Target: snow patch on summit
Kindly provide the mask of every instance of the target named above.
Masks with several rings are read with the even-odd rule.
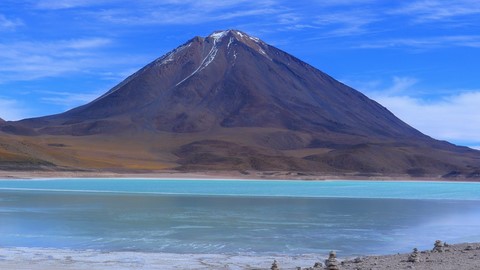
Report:
[[[260,39],[256,37],[249,36],[247,37],[255,42],[259,43],[260,41]]]
[[[230,37],[229,42],[227,46],[227,48],[229,48],[234,39],[232,37],[231,39]]]
[[[209,36],[213,38],[213,44],[211,49],[207,55],[202,61],[199,67],[188,76],[182,80],[178,83],[175,85],[177,86],[181,84],[188,79],[198,72],[199,72],[206,68],[215,58],[218,51],[217,42],[221,40],[221,39],[227,32],[228,31],[224,31],[220,32],[217,32]]]
[[[242,38],[244,38],[245,35],[239,31],[236,31],[234,32],[238,35]]]
[[[201,63],[192,73],[176,84],[178,86],[197,73],[201,71],[211,64],[214,60],[216,56],[219,49],[217,45],[221,42],[223,38],[229,34],[231,34],[226,48],[230,48],[231,44],[236,40],[240,41],[246,44],[252,48],[257,50],[261,54],[268,59],[272,61],[272,60],[268,55],[262,48],[263,42],[258,38],[250,36],[235,30],[227,30],[225,31],[220,31],[212,33],[208,37],[213,43],[212,47]],[[235,61],[238,55],[234,49],[233,54]],[[167,57],[164,61],[167,63],[171,60]]]
[[[183,45],[177,48],[163,56],[154,61],[156,66],[160,66],[168,63],[173,61],[174,59],[175,54],[185,49],[186,48],[190,47],[192,43],[190,41],[190,43]]]
[[[215,43],[222,39],[224,35],[225,36],[228,32],[229,31],[219,31],[221,32],[216,32],[211,34],[209,37],[213,38]]]

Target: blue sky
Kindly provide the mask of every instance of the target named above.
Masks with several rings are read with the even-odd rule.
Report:
[[[195,36],[205,36],[216,30],[227,29],[240,29],[294,55],[378,101],[412,126],[435,138],[473,147],[480,147],[480,0],[441,1],[437,0],[384,1],[366,0],[313,0],[309,1],[267,0],[248,1],[242,0],[143,0],[134,1],[110,0],[1,0],[0,5],[0,117],[11,120],[58,113],[90,101],[105,92],[138,69]]]

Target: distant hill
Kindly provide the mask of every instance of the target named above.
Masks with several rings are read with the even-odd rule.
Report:
[[[256,38],[236,30],[214,32],[207,37],[196,37],[144,67],[94,101],[61,114],[12,122],[0,123],[3,132],[16,140],[22,139],[30,144],[24,154],[62,168],[110,170],[152,170],[173,169],[187,171],[203,170],[276,171],[291,171],[335,174],[433,176],[472,176],[480,169],[480,152],[430,138],[402,121],[382,106],[364,95],[300,60]]]

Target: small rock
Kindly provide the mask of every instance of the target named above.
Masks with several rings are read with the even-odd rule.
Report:
[[[442,241],[438,240],[436,240],[434,244],[434,247],[432,251],[435,252],[444,252],[444,243]]]
[[[279,268],[276,260],[275,259],[273,263],[272,264],[272,265],[270,269],[273,270],[279,270]]]
[[[465,250],[470,251],[470,250],[474,250],[473,246],[469,245],[465,248]]]
[[[352,261],[355,263],[359,263],[363,262],[363,259],[361,257],[357,257]]]

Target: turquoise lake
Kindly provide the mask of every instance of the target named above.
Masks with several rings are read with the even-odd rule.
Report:
[[[331,181],[273,181],[209,180],[75,179],[53,180],[0,180],[0,247],[35,247],[151,252],[182,253],[263,254],[296,254],[325,253],[334,249],[344,256],[354,255],[408,252],[414,247],[429,249],[437,238],[452,243],[480,241],[480,183],[446,182]]]

